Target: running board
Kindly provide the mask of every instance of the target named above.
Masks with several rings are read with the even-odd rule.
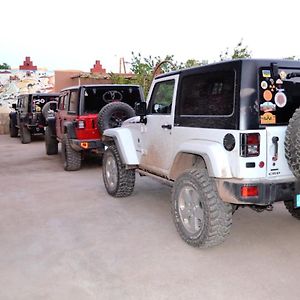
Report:
[[[174,183],[173,181],[167,179],[154,174],[140,169],[136,169],[136,173],[137,172],[142,176],[148,176],[156,180],[160,181],[160,182],[169,186],[172,187]]]

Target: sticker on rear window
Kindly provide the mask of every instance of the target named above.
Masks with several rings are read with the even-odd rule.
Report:
[[[274,100],[276,105],[280,108],[284,107],[287,103],[287,99],[286,95],[282,92],[277,92],[279,93],[276,93]]]
[[[265,90],[266,88],[267,90],[268,85],[269,84],[265,81],[262,81],[261,84],[261,88]]]
[[[264,102],[264,103],[260,105],[260,110],[266,113],[267,112],[271,112],[276,110],[276,105],[274,103],[270,102]]]
[[[272,100],[272,96],[273,96],[271,91],[270,90],[266,90],[265,92],[264,90],[263,97],[265,101],[271,101]]]
[[[262,76],[266,78],[270,78],[271,76],[271,71],[269,70],[262,70]]]
[[[276,124],[276,116],[269,112],[265,113],[261,116],[261,124]]]

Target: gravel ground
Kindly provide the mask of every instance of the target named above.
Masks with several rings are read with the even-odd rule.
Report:
[[[57,300],[108,299],[242,299],[299,299],[298,278],[300,274],[300,222],[290,216],[282,203],[276,203],[273,212],[257,213],[249,209],[240,209],[234,214],[231,235],[221,246],[203,250],[193,248],[183,242],[177,233],[170,214],[170,188],[145,177],[137,178],[135,191],[131,197],[118,199],[108,196],[103,185],[100,166],[92,161],[85,163],[79,172],[64,172],[60,155],[46,156],[43,139],[37,138],[29,145],[22,145],[19,140],[2,134],[0,143],[0,300],[17,299],[53,299]]]

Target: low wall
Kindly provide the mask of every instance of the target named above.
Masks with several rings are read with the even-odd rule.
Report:
[[[0,105],[0,133],[1,135],[10,133],[9,132],[9,115],[10,109],[7,107],[3,106],[1,107]]]

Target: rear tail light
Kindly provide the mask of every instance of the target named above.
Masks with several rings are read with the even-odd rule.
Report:
[[[258,133],[242,133],[240,137],[240,156],[243,157],[250,157],[259,156],[260,152],[260,134]]]
[[[248,197],[254,197],[258,196],[259,191],[257,186],[242,186],[241,189],[241,195],[243,198]]]
[[[85,121],[83,120],[78,120],[77,123],[77,128],[80,129],[84,129],[85,127]]]

